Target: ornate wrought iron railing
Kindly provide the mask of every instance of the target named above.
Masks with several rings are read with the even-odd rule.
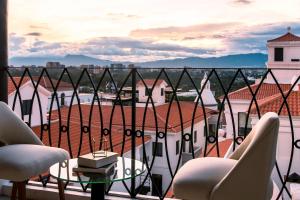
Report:
[[[77,157],[82,154],[93,151],[93,139],[95,139],[97,149],[103,148],[103,140],[107,138],[110,151],[117,151],[122,155],[143,161],[146,165],[147,171],[143,176],[133,179],[129,182],[123,182],[123,188],[133,197],[140,193],[150,192],[145,187],[161,199],[172,196],[171,185],[175,174],[182,164],[182,157],[184,152],[190,152],[192,159],[200,155],[194,151],[201,152],[201,156],[222,156],[227,149],[220,145],[226,140],[231,140],[233,152],[248,134],[250,121],[255,118],[259,118],[267,111],[276,111],[288,124],[287,136],[290,143],[286,144],[289,151],[288,155],[284,155],[284,159],[277,159],[275,174],[280,191],[276,199],[291,198],[288,183],[288,178],[293,172],[297,172],[297,164],[298,160],[295,153],[300,147],[295,128],[294,121],[299,117],[297,109],[299,102],[291,100],[292,96],[297,99],[297,90],[299,77],[290,84],[281,84],[277,79],[273,71],[262,68],[252,69],[246,69],[220,68],[216,69],[198,68],[156,68],[147,69],[143,68],[123,69],[95,68],[7,68],[6,72],[8,76],[9,104],[33,129],[45,144],[65,148],[70,152],[71,157]],[[206,99],[209,91],[209,85],[218,104],[211,106],[212,99]],[[162,175],[163,181],[156,175],[162,161],[165,169]],[[280,107],[265,106],[273,97]],[[271,80],[273,87],[268,89],[265,84]],[[194,144],[197,139],[201,147],[196,149]],[[179,140],[171,139],[171,135],[177,135]],[[45,186],[49,180],[41,178]],[[238,111],[245,114],[238,117]],[[241,102],[246,106],[239,108]],[[88,186],[83,186],[84,192]],[[158,91],[154,88],[161,86]]]

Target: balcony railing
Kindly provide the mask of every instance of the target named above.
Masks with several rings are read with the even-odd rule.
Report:
[[[83,69],[74,67],[64,68],[47,68],[34,67],[30,68],[6,68],[8,79],[8,103],[12,108],[35,132],[46,145],[60,147],[69,151],[70,155],[74,158],[94,150],[93,140],[96,141],[96,149],[103,149],[103,141],[108,139],[108,146],[110,151],[117,151],[120,155],[141,160],[146,164],[147,170],[144,175],[120,184],[112,184],[108,189],[127,192],[132,198],[139,194],[158,196],[161,200],[165,197],[172,197],[172,181],[176,173],[183,163],[183,156],[187,152],[191,152],[184,159],[190,159],[203,156],[224,156],[227,151],[234,151],[249,133],[247,128],[244,134],[239,134],[237,114],[241,112],[247,113],[244,128],[249,126],[249,120],[253,125],[266,111],[275,111],[280,115],[281,123],[276,166],[274,170],[273,177],[279,188],[278,198],[292,198],[289,189],[288,177],[295,172],[300,172],[299,163],[299,141],[297,120],[300,115],[297,109],[300,105],[297,101],[299,76],[296,80],[284,80],[290,83],[281,83],[274,71],[260,68],[254,69],[243,69],[171,68],[155,69],[143,68],[123,69],[93,68]],[[45,186],[53,180],[41,176],[40,179]],[[209,134],[209,127],[214,127],[215,133]]]

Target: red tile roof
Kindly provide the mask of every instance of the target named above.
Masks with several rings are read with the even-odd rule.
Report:
[[[9,76],[8,81],[8,94],[9,94],[13,93],[16,89],[14,83],[14,81],[17,87],[18,87],[21,80],[21,77],[12,77],[12,80]],[[42,77],[40,81],[39,85],[43,86],[44,88],[50,91],[53,91],[50,81],[48,78]],[[72,84],[62,81],[61,80],[58,86],[58,91],[71,90],[73,90]],[[28,81],[32,82],[31,81],[30,77],[26,76],[25,75],[20,85],[21,86],[28,82]],[[51,79],[54,86],[55,88],[57,85],[59,80]],[[33,76],[35,77],[31,77],[36,84],[39,78],[39,77]]]
[[[274,39],[270,40],[267,41],[269,42],[281,42],[296,41],[300,41],[300,37],[293,34],[289,32],[284,35]]]
[[[263,83],[258,92],[256,96],[258,103],[260,114],[263,114],[267,112],[274,112],[278,113],[283,103],[283,98],[276,84]],[[287,101],[289,108],[291,116],[300,116],[300,91],[293,91],[288,95]],[[252,96],[247,86],[241,89],[231,93],[229,95],[230,100],[234,99],[237,100],[251,100]],[[280,84],[280,88],[281,88],[285,96],[286,96],[289,90],[290,90],[291,84]],[[280,115],[284,116],[288,116],[288,111],[286,106],[284,105],[280,114]],[[250,112],[252,114],[258,114],[257,109],[253,102]],[[251,86],[254,93],[257,89],[259,85],[255,84]]]
[[[260,87],[256,95],[256,99],[258,100],[262,100],[268,97],[270,97],[279,93],[280,93],[280,91],[276,84],[264,83],[260,86]],[[248,87],[244,87],[236,91],[229,93],[228,96],[231,101],[233,99],[238,100],[251,100],[252,98],[251,92],[250,92]],[[291,85],[289,84],[279,84],[280,88],[284,91],[288,91],[290,89]],[[259,84],[254,84],[250,86],[253,93],[255,93],[258,88]]]
[[[80,118],[79,105],[74,105],[70,108],[66,107],[61,108],[61,125],[69,127],[69,139],[72,148],[69,149],[67,132],[60,133],[58,117],[58,111],[54,111],[51,115],[52,124],[51,122],[50,131],[42,131],[43,137],[42,141],[49,146],[51,138],[52,146],[58,146],[59,138],[61,136],[61,142],[60,146],[72,153],[73,156],[81,155],[91,151],[89,134],[84,132],[81,137],[81,123]],[[122,114],[121,106],[115,106],[114,111],[112,106],[101,106],[103,118],[103,128],[111,129],[111,143],[108,147],[112,146],[113,150],[121,154],[123,148],[124,153],[131,149],[131,137],[124,134],[124,129],[130,129],[131,123],[131,107],[127,106],[124,106],[124,114]],[[82,113],[82,122],[83,126],[89,126],[89,121],[91,121],[90,130],[91,139],[93,136],[96,141],[96,147],[99,148],[101,131],[101,118],[98,106],[84,105],[80,105]],[[168,131],[173,132],[181,132],[181,125],[180,115],[175,113],[179,112],[175,102],[170,107],[170,113],[167,125]],[[192,114],[195,104],[192,102],[179,102],[182,112],[183,129],[190,126],[192,122]],[[170,104],[166,104],[156,107],[158,130],[163,131],[165,130],[167,113]],[[154,108],[146,108],[146,117],[144,130],[149,131],[156,131],[154,112]],[[145,108],[136,108],[136,127],[138,130],[142,130],[143,116],[145,112]],[[196,123],[204,119],[203,113],[201,107],[197,106],[194,123]],[[41,136],[41,127],[32,128],[38,134],[36,135]],[[206,116],[209,117],[213,112],[216,112],[206,108]],[[136,146],[143,144],[143,142],[141,137],[136,140]],[[150,141],[151,137],[149,136],[144,136],[144,142]],[[80,141],[82,137],[82,147],[79,152]],[[71,113],[68,121],[69,108]],[[88,119],[91,113],[91,120]],[[113,117],[110,116],[113,111]]]
[[[281,116],[288,116],[288,112],[287,108],[284,103],[283,98],[281,94],[278,94],[267,100],[259,104],[259,110],[261,114],[263,114],[267,112],[274,112],[278,113],[279,112],[281,107],[282,107],[282,109],[280,113]],[[287,98],[287,102],[291,116],[300,116],[300,92],[298,91],[292,91]],[[250,111],[251,114],[257,114],[257,110],[253,105]],[[284,95],[288,95],[286,91]],[[282,106],[283,104],[283,108]]]
[[[191,102],[182,101],[178,102],[179,106],[174,102],[170,105],[169,103],[154,107],[156,108],[149,107],[146,109],[143,107],[136,107],[136,127],[141,130],[142,130],[144,123],[144,129],[148,131],[156,131],[156,120],[157,122],[157,129],[160,131],[164,131],[166,127],[170,133],[171,132],[176,133],[181,131],[181,128],[185,128],[191,126],[193,117],[193,112],[195,108],[195,103]],[[131,124],[131,106],[123,106],[123,112],[121,106],[117,105],[113,110],[113,106],[102,105],[101,108],[103,117],[102,121],[105,127],[109,129],[110,121],[114,127],[121,127],[126,126],[126,128],[130,128]],[[95,104],[93,110],[90,105],[80,105],[82,112],[84,122],[88,123],[89,119],[88,118],[91,113],[92,116],[93,124],[101,125],[101,119],[99,109]],[[197,105],[194,120],[194,122],[198,122],[204,119],[203,110],[201,106]],[[78,105],[73,105],[71,109],[71,118],[73,119],[80,120],[80,114]],[[69,107],[65,107],[61,109],[61,115],[66,118],[68,115]],[[206,117],[208,117],[217,112],[207,108],[205,110]],[[53,112],[52,119],[58,119],[58,112]],[[111,114],[113,111],[113,116],[111,120]],[[145,120],[143,119],[145,114]],[[167,122],[167,116],[169,117]],[[183,126],[181,127],[181,123]]]
[[[74,158],[78,155],[82,155],[91,152],[91,149],[90,144],[93,145],[92,138],[94,138],[96,142],[96,149],[99,149],[100,145],[101,135],[101,131],[99,126],[92,123],[91,128],[91,133],[90,131],[91,138],[89,138],[89,134],[84,132],[81,137],[81,127],[79,122],[77,121],[70,120],[69,128],[70,126],[69,132],[70,144],[69,146],[68,139],[68,132],[61,132],[59,128],[59,122],[51,123],[50,132],[46,131],[41,131],[41,127],[34,127],[33,129],[36,134],[40,137],[42,132],[43,135],[42,140],[45,145],[50,145],[50,139],[52,146],[60,147],[70,152]],[[108,142],[108,149],[118,153],[120,155],[127,152],[131,150],[131,137],[125,135],[122,129],[112,127],[112,131],[111,136],[107,136],[107,140],[112,142]],[[143,140],[141,137],[136,139],[136,146],[139,146],[143,144]],[[144,143],[148,142],[152,138],[149,136],[144,136]],[[67,122],[64,118],[62,121],[62,125],[67,125]],[[80,145],[80,141],[82,141],[81,145],[81,149],[79,149]],[[62,139],[59,145],[59,138]]]
[[[12,77],[12,80],[9,76],[8,79],[8,94],[10,94],[14,92],[19,85],[20,84],[20,86],[20,87],[29,81],[30,81],[30,78],[28,77],[24,77],[21,83],[21,85],[20,83],[21,79],[21,77]],[[16,86],[14,84],[15,82]]]
[[[229,149],[232,143],[232,139],[228,139],[224,140],[220,142],[218,142],[219,154],[219,156],[218,156],[217,151],[217,145],[215,144],[208,144],[207,146],[207,150],[206,154],[207,153],[206,157],[219,157],[224,157],[227,152]],[[201,156],[202,158],[204,153],[204,151]]]
[[[43,76],[40,81],[39,84],[45,88],[50,91],[53,91],[53,87],[52,86],[49,78]],[[72,84],[69,83],[64,81],[60,81],[58,87],[57,91],[72,90],[73,90],[73,88]],[[56,86],[57,88],[58,80],[54,79],[51,79],[52,83],[55,89]],[[39,82],[38,81],[40,77],[36,76],[35,76],[33,77],[32,77],[35,82]]]
[[[148,87],[152,87],[155,82],[156,79],[143,79],[145,83],[147,86]],[[159,86],[161,83],[166,82],[162,79],[158,79],[155,85],[155,86]],[[143,80],[139,80],[137,83],[137,85],[143,85],[145,84],[141,81]]]

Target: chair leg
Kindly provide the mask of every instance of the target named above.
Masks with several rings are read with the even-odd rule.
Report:
[[[58,182],[59,196],[60,200],[65,200],[64,189],[65,185],[63,181],[58,179],[57,182]]]
[[[13,182],[13,185],[11,195],[11,200],[16,200],[17,190],[17,183],[15,182]]]
[[[21,200],[26,200],[26,181],[22,182],[18,182],[17,185],[18,183],[18,199]]]

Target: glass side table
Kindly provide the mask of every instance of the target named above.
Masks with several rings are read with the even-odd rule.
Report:
[[[58,182],[58,186],[59,190],[60,200],[64,200],[64,182],[71,182],[83,184],[90,184],[91,188],[91,199],[94,200],[104,200],[105,194],[105,185],[114,182],[127,180],[140,175],[146,170],[146,167],[141,161],[135,160],[135,167],[133,175],[132,172],[132,159],[123,157],[118,157],[118,160],[115,166],[115,170],[110,174],[106,175],[97,173],[83,173],[73,172],[73,168],[77,166],[77,159],[71,159],[63,163],[57,163],[50,167],[50,175],[55,178],[56,178]]]

